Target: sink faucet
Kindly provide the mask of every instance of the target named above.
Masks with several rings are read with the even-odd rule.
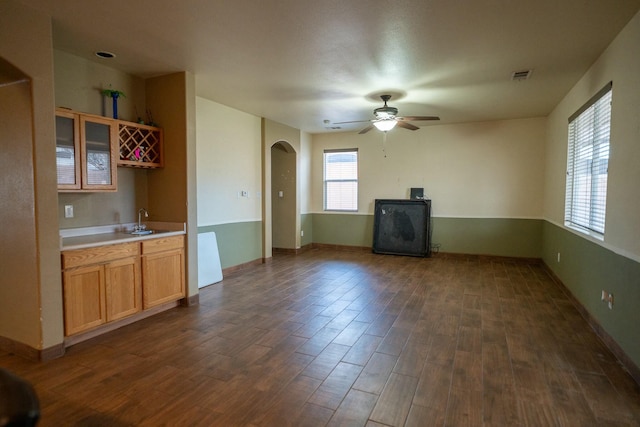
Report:
[[[145,218],[146,218],[150,217],[148,212],[145,208],[141,208],[138,212],[138,223],[134,228],[135,231],[138,231],[146,229],[146,225],[142,225],[142,217],[143,213]]]

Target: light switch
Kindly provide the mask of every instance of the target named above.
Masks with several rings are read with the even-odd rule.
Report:
[[[278,196],[279,198],[283,198],[284,196],[284,195],[283,191],[278,191]]]
[[[74,216],[73,205],[65,205],[64,208],[64,214],[65,218],[73,218]]]

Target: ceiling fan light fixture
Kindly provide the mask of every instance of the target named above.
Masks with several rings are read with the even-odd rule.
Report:
[[[381,131],[386,132],[394,128],[396,124],[397,123],[395,119],[386,119],[382,120],[374,121],[373,124],[377,129]]]

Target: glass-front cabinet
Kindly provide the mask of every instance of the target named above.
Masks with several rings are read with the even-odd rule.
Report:
[[[56,156],[57,172],[58,190],[78,190],[81,188],[80,179],[81,175],[80,168],[80,159],[79,130],[77,116],[76,114],[60,111],[56,111]]]
[[[84,189],[103,190],[116,190],[116,163],[115,150],[117,146],[117,123],[110,119],[83,115],[80,115],[81,146],[82,160],[82,180]]]
[[[114,120],[98,116],[76,113],[60,109],[56,110],[56,155],[59,191],[117,191],[117,175],[115,151],[117,146],[117,124]]]

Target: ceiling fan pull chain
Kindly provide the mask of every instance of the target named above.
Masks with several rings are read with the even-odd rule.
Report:
[[[387,157],[386,152],[386,147],[387,131],[383,132],[382,149],[384,157],[385,158]]]

